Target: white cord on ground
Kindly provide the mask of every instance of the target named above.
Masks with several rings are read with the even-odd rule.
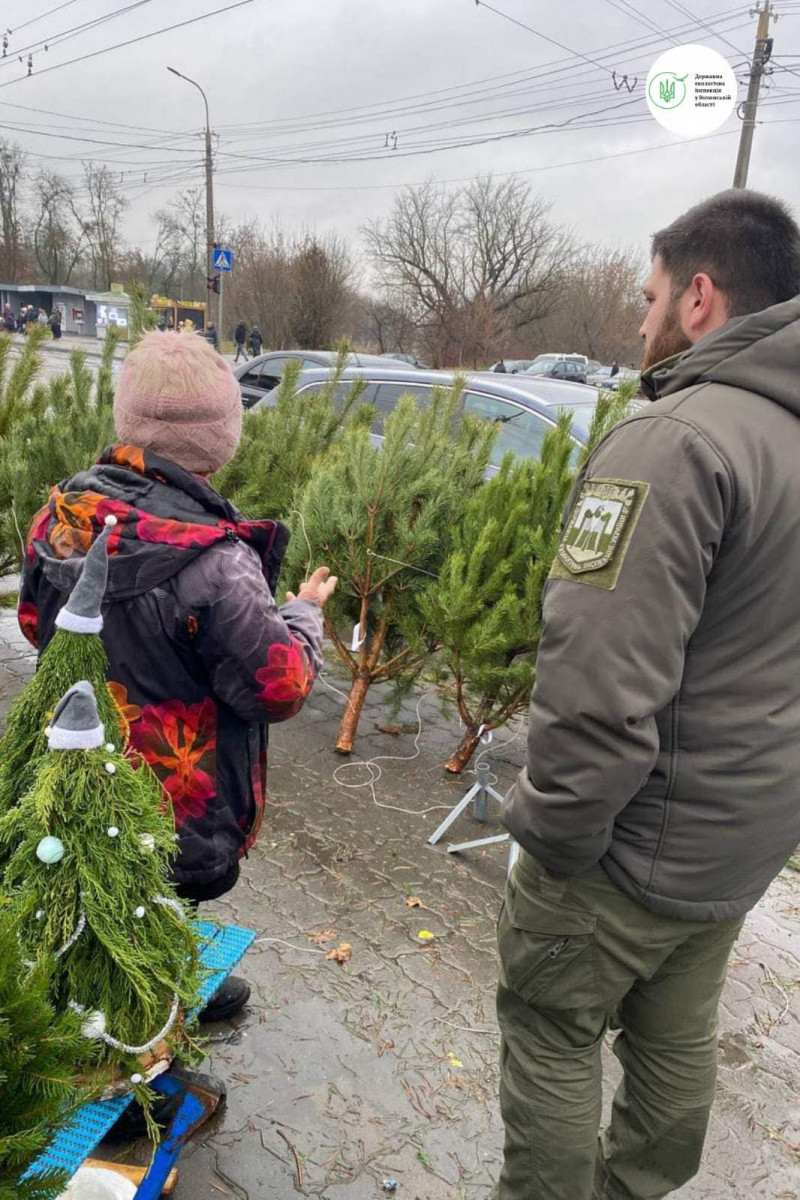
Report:
[[[377,807],[410,815],[420,816],[437,810],[450,809],[451,805],[434,805],[421,810],[413,810],[395,805],[387,804],[378,800],[375,786],[382,777],[383,771],[376,764],[380,761],[412,762],[421,754],[419,743],[422,731],[420,707],[424,697],[419,697],[416,708],[418,728],[414,741],[415,751],[410,756],[388,755],[379,755],[372,759],[345,763],[334,770],[333,779],[338,786],[352,790],[358,790],[366,787],[370,788],[373,801]],[[340,777],[342,772],[357,770],[365,767],[369,772],[369,778],[357,783],[344,782]]]
[[[324,954],[327,952],[322,950],[296,946],[289,942],[283,939],[275,937],[263,937],[256,939],[254,944],[277,943],[284,945],[296,951],[313,954]]]

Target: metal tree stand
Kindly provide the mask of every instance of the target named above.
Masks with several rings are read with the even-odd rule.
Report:
[[[488,781],[491,771],[490,763],[485,760],[478,760],[475,765],[476,783],[471,787],[428,840],[429,845],[436,845],[466,809],[472,804],[474,819],[485,824],[488,819],[488,803],[490,798],[502,805],[505,799]],[[508,833],[447,845],[447,852],[451,854],[510,841],[510,849],[508,869],[509,875],[519,855],[519,846]]]

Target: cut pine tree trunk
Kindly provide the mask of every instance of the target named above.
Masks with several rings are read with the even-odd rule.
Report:
[[[480,736],[477,729],[467,729],[458,747],[445,764],[445,768],[449,773],[460,774],[468,764],[480,740]]]
[[[354,679],[348,697],[346,706],[343,713],[335,749],[338,753],[346,755],[352,752],[360,718],[370,685],[372,681],[371,674],[358,674]]]

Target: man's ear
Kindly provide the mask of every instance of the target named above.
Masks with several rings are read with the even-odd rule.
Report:
[[[704,272],[698,272],[693,277],[683,297],[682,310],[682,324],[687,336],[699,339],[728,320],[728,307],[724,296],[708,274]]]

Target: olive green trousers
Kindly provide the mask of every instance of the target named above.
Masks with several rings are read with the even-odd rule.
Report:
[[[688,1181],[698,1170],[715,1089],[717,1054],[717,1012],[729,955],[743,919],[713,923],[685,921],[652,914],[619,890],[599,866],[578,878],[556,878],[523,852],[509,881],[498,925],[501,972],[497,1005],[502,1038],[500,1100],[505,1129],[505,1160],[495,1198],[506,1200],[658,1200]],[[598,1144],[602,1081],[601,1046],[608,1027],[619,1029],[613,1048],[625,1074],[614,1099],[610,1125]]]

